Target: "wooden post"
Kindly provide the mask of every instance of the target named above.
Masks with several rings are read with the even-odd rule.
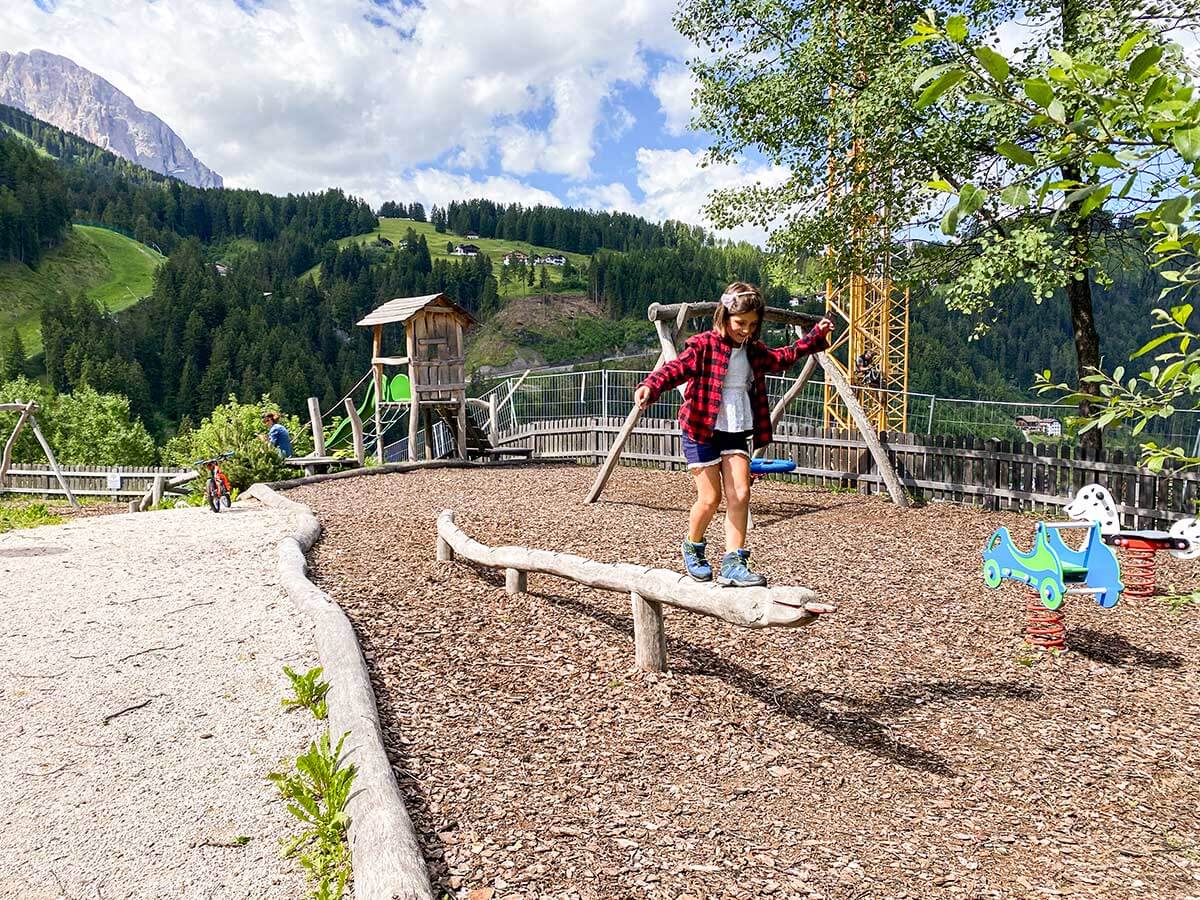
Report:
[[[499,431],[498,422],[498,411],[496,397],[493,395],[488,398],[490,436],[493,442],[497,439]]]
[[[77,509],[80,505],[72,492],[63,475],[51,448],[41,432],[33,412],[36,408],[36,403],[30,403],[28,421],[35,435],[45,454],[58,481],[68,498],[72,507]]]
[[[636,667],[642,671],[657,672],[665,671],[667,667],[665,635],[662,606],[659,602],[646,600],[636,592],[631,592],[631,600],[633,617]]]
[[[904,490],[871,422],[855,396],[849,383],[839,368],[823,352],[816,355],[817,359],[824,371],[827,381],[832,383],[846,406],[872,455],[893,502],[899,507],[908,507],[908,502]]]
[[[16,424],[4,447],[3,455],[0,459],[0,483],[4,479],[11,464],[12,453],[17,437],[31,415],[30,408],[27,404],[22,408]]]
[[[465,460],[468,458],[467,436],[467,412],[466,395],[465,390],[458,392],[458,401],[457,434],[456,439],[459,451],[458,455],[460,459]]]
[[[313,435],[314,449],[314,455],[321,457],[326,456],[326,451],[322,419],[318,397],[309,397],[307,401]]]
[[[527,593],[527,572],[513,568],[505,568],[505,589],[507,594],[512,595]]]
[[[451,546],[439,535],[436,541],[436,557],[439,562],[448,562],[454,560],[454,552]]]
[[[424,456],[427,461],[434,459],[434,432],[432,418],[432,412],[428,407],[422,410],[425,440]]]
[[[164,487],[167,479],[165,475],[155,475],[153,480],[151,500],[151,506],[157,506],[163,500]]]
[[[384,444],[381,411],[381,405],[384,400],[384,387],[383,364],[378,362],[372,362],[375,395],[374,412],[374,420],[376,436],[376,455],[378,463],[382,465],[385,461]],[[375,324],[373,328],[373,360],[378,359],[382,356],[382,324]]]
[[[415,329],[410,321],[405,323],[411,398],[410,398],[408,457],[410,461],[417,461],[416,445],[419,432],[421,410],[418,391],[420,383],[420,370],[416,363],[416,357],[417,347],[415,337]]]
[[[365,451],[362,421],[350,397],[343,400],[352,429],[354,453],[355,458],[360,466],[365,465]]]

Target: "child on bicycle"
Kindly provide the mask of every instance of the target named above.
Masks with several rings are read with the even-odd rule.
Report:
[[[749,438],[755,448],[770,444],[772,433],[765,375],[787,371],[801,357],[827,349],[833,322],[823,318],[802,338],[785,347],[770,349],[759,338],[765,306],[761,292],[753,285],[737,281],[726,288],[713,316],[713,329],[689,339],[681,355],[650,374],[637,388],[634,401],[644,410],[664,392],[686,382],[688,386],[679,416],[685,458],[698,494],[690,512],[688,533],[681,545],[685,572],[697,581],[712,581],[713,569],[706,559],[706,532],[724,493],[726,502],[725,548],[716,582],[730,586],[764,586],[767,580],[749,569],[750,551],[745,547],[751,478]]]

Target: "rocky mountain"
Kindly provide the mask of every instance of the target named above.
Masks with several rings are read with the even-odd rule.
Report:
[[[175,132],[155,115],[141,109],[127,96],[106,80],[65,57],[39,50],[26,53],[0,52],[0,102],[17,108],[149,169],[202,188],[223,187],[223,179],[198,160]]]

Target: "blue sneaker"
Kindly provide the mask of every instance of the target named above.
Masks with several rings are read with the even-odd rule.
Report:
[[[705,582],[711,581],[713,576],[712,568],[705,558],[706,542],[693,543],[685,539],[682,543],[682,552],[685,572],[696,581]]]
[[[717,578],[717,582],[722,585],[737,587],[761,587],[766,586],[767,582],[763,576],[750,570],[749,565],[750,551],[745,549],[726,553],[722,558],[720,573]]]

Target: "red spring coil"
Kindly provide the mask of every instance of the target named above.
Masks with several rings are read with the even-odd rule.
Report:
[[[1150,549],[1127,547],[1125,551],[1125,564],[1122,574],[1125,596],[1143,598],[1153,596],[1155,592],[1155,551]]]
[[[1026,636],[1028,641],[1032,646],[1048,650],[1065,650],[1065,629],[1062,610],[1049,610],[1042,603],[1039,596],[1035,595],[1027,601],[1026,609],[1027,617]]]

